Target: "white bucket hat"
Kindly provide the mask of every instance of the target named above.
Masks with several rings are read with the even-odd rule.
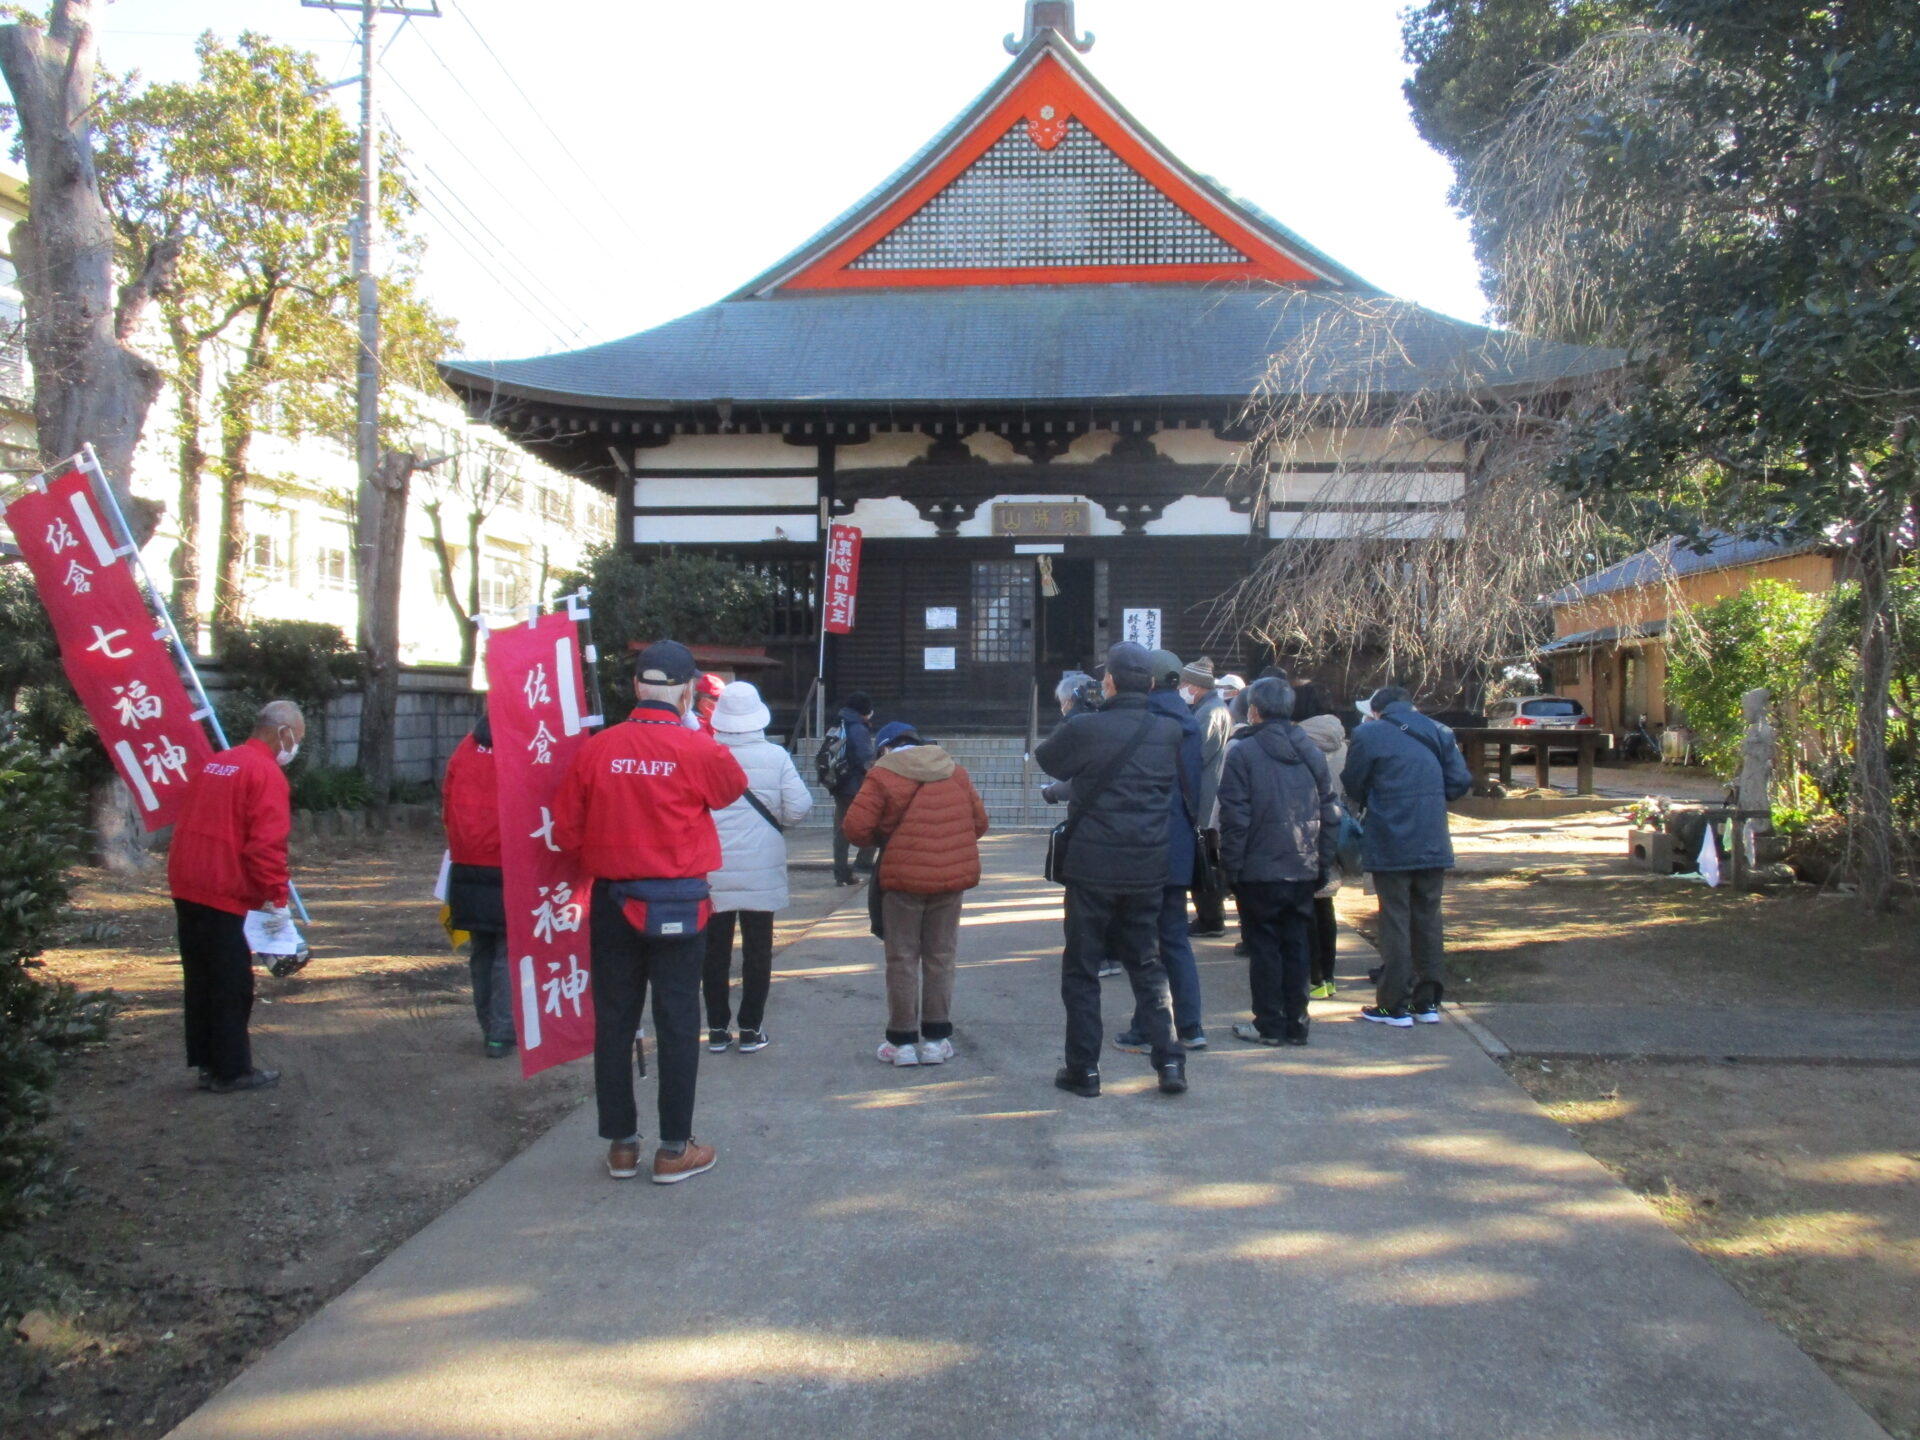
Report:
[[[754,684],[744,681],[733,681],[722,687],[709,722],[716,732],[746,733],[765,729],[771,720],[771,714]]]

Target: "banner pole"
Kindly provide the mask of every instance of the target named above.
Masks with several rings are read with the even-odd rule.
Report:
[[[96,497],[101,499],[112,516],[120,542],[119,552],[129,559],[145,590],[149,604],[162,625],[178,665],[183,672],[201,709],[191,718],[208,726],[220,750],[232,748],[166,601],[149,572],[114,491],[98,461],[94,448],[88,441],[76,458],[77,467],[89,475]],[[312,920],[293,882],[289,879],[289,900],[303,922],[311,926]]]
[[[822,566],[817,594],[818,598],[819,632],[816,674],[815,721],[815,740],[817,744],[825,742],[827,700],[825,668],[827,647],[827,609],[831,567],[832,537],[831,502],[824,498],[821,502],[821,527],[823,535]]]

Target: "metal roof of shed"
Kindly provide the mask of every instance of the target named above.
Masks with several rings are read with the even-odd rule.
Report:
[[[1705,553],[1696,550],[1685,540],[1676,536],[1547,596],[1548,605],[1565,605],[1618,591],[1665,583],[1670,579],[1781,559],[1822,549],[1828,543],[1818,538],[1791,540],[1739,537],[1722,532],[1710,532]]]

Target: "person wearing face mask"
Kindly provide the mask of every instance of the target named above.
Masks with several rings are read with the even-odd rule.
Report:
[[[1205,831],[1205,841],[1217,864],[1219,849],[1217,796],[1224,769],[1227,745],[1235,726],[1226,702],[1217,689],[1213,663],[1209,657],[1202,657],[1183,668],[1180,677],[1180,694],[1187,701],[1202,738],[1202,767],[1196,811],[1198,825]],[[1221,891],[1191,890],[1195,918],[1191,933],[1194,938],[1216,938],[1226,935],[1224,895]]]
[[[287,843],[290,826],[290,789],[283,770],[298,754],[306,726],[300,709],[291,702],[277,699],[262,707],[247,741],[211,756],[189,783],[168,854],[168,881],[175,908],[183,974],[183,1006],[188,1065],[198,1070],[200,1087],[219,1094],[272,1087],[280,1072],[254,1065],[247,1031],[254,995],[252,956],[243,928],[248,911],[266,911],[269,935],[279,939],[291,932]]]

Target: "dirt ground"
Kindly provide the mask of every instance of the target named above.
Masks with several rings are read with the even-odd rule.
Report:
[[[1512,1066],[1515,1078],[1594,1155],[1654,1205],[1665,1221],[1757,1307],[1780,1326],[1898,1440],[1920,1438],[1920,1070],[1900,1068],[1518,1060]]]
[[[64,1068],[54,1096],[53,1132],[63,1140],[68,1189],[58,1209],[23,1237],[44,1266],[37,1298],[0,1296],[0,1318],[13,1325],[31,1303],[23,1340],[0,1345],[0,1434],[14,1440],[163,1433],[306,1317],[586,1098],[591,1082],[582,1064],[521,1080],[517,1061],[484,1059],[463,957],[450,952],[430,891],[441,853],[438,836],[327,842],[328,853],[295,854],[294,872],[314,915],[312,964],[284,981],[259,972],[252,1034],[257,1061],[284,1071],[278,1089],[222,1097],[197,1091],[182,1052],[172,914],[160,871],[131,883],[91,875],[45,972],[90,988],[112,987],[126,1003],[105,1042],[88,1047]],[[829,876],[796,870],[794,906],[775,935],[782,944],[837,901]]]
[[[1879,1066],[1520,1060],[1509,1063],[1516,1080],[1879,1420],[1899,1440],[1920,1438],[1920,1069]],[[1451,999],[1708,1007],[1720,1001],[1797,1010],[1913,1010],[1920,1023],[1920,932],[1911,909],[1885,919],[1862,917],[1853,898],[1799,887],[1772,897],[1740,895],[1629,868],[1624,818],[1603,814],[1552,821],[1453,821],[1460,866],[1445,897]],[[1342,913],[1374,939],[1374,901],[1348,887]]]

